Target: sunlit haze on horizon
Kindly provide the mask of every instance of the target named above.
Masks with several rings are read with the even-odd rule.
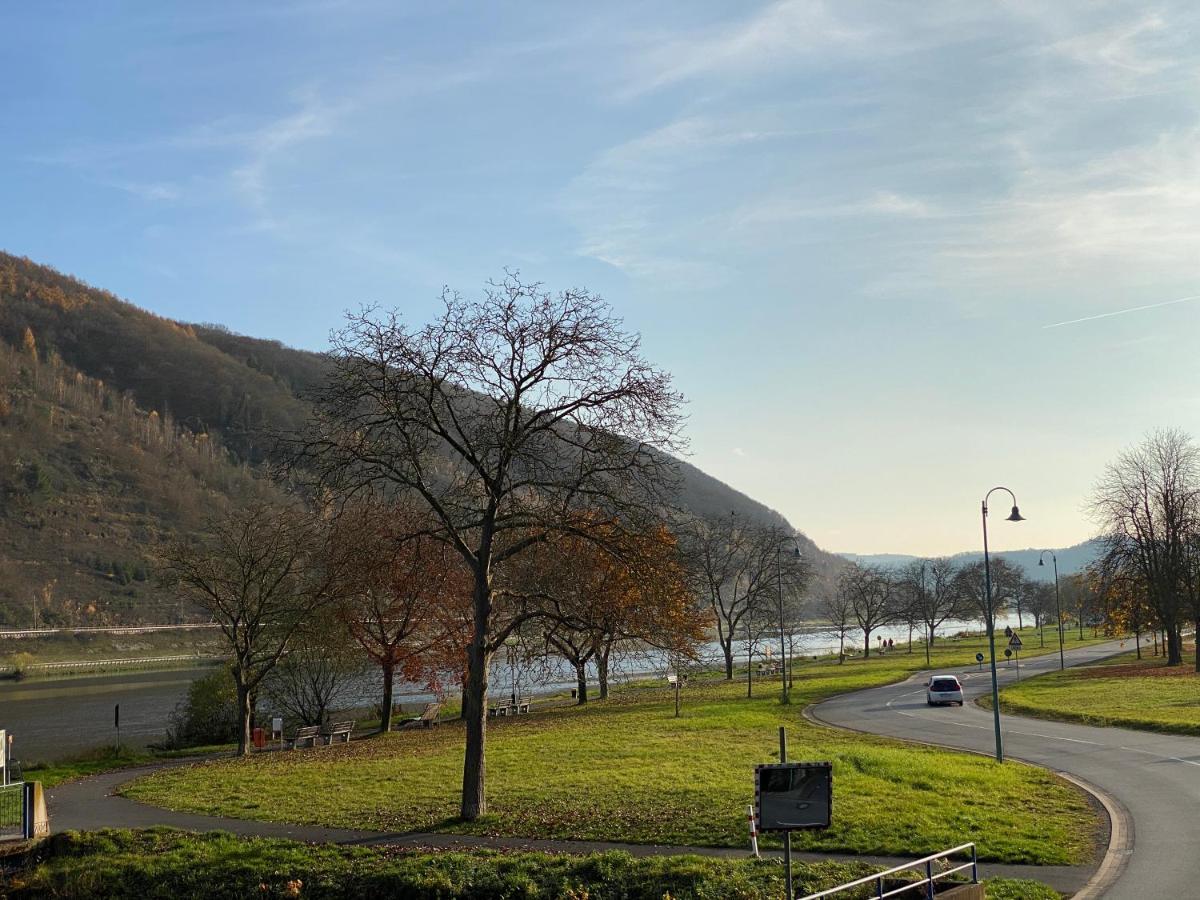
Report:
[[[995,484],[1014,489],[1027,522],[1007,524],[1008,498],[994,495],[993,548],[1065,547],[1093,535],[1085,500],[1106,463],[1157,425],[1200,431],[1195,341],[1200,323],[1200,48],[1196,5],[1112,3],[819,3],[504,4],[299,1],[181,5],[20,4],[7,11],[7,65],[0,106],[9,125],[0,141],[0,247],[73,274],[156,313],[320,350],[345,309],[381,303],[420,323],[436,309],[443,284],[470,296],[509,267],[554,289],[584,285],[605,296],[688,398],[690,462],[779,511],[827,550],[944,554],[979,548],[979,500]]]

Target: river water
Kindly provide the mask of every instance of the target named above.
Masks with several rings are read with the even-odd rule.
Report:
[[[163,740],[171,711],[183,700],[192,681],[214,670],[209,667],[152,672],[119,673],[52,680],[0,681],[0,726],[14,736],[13,758],[27,764],[37,761],[52,761],[115,742],[114,707],[120,703],[120,736],[123,744],[142,747]],[[511,693],[526,696],[574,687],[570,670],[559,661],[523,663],[502,651],[495,658],[491,679],[492,695],[503,698]],[[371,707],[379,697],[379,678],[374,672],[355,680],[341,702],[348,707]],[[613,683],[662,671],[666,661],[656,654],[646,653],[627,660],[613,675]],[[836,651],[838,641],[825,630],[813,629],[798,636],[797,654],[803,656]],[[397,702],[419,703],[433,698],[416,685],[397,685]],[[884,640],[893,639],[898,647],[908,641],[907,628],[887,627],[877,632]],[[715,668],[720,667],[720,649],[714,644],[702,649],[702,662]],[[948,636],[967,628],[978,630],[978,623],[947,623],[938,633]],[[778,648],[765,641],[755,651],[755,659],[766,659],[768,646],[774,656]],[[860,648],[861,634],[847,635],[847,648]],[[744,661],[746,648],[742,642],[734,651]],[[999,632],[1010,622],[1002,618],[996,625]]]

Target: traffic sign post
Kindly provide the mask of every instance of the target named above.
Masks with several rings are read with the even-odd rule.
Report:
[[[764,764],[755,767],[755,810],[757,821],[757,832],[780,831],[784,836],[785,882],[788,899],[794,897],[792,882],[791,849],[791,832],[795,830],[822,829],[830,827],[832,799],[832,767],[830,762],[787,762],[786,728],[779,726],[780,751],[778,764]]]
[[[1006,648],[1006,655],[1011,653],[1015,659],[1016,671],[1016,679],[1019,683],[1020,678],[1019,667],[1019,652],[1023,647],[1023,642],[1018,634],[1012,633],[1010,637],[1008,650]]]

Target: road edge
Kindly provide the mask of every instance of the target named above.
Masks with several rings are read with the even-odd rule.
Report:
[[[1009,758],[1054,774],[1073,784],[1095,799],[1108,818],[1109,832],[1108,844],[1098,866],[1081,889],[1071,896],[1071,900],[1094,900],[1101,897],[1122,875],[1133,852],[1134,840],[1133,822],[1123,805],[1098,787],[1072,774],[1051,769],[1015,756]],[[814,710],[829,700],[849,695],[841,693],[804,707],[800,714],[809,722],[828,729],[869,735],[895,741],[991,758],[991,754],[979,751],[949,746],[932,742],[898,738],[833,723],[819,717]]]
[[[1109,819],[1109,844],[1099,866],[1082,890],[1073,895],[1072,900],[1093,900],[1101,897],[1112,887],[1125,871],[1134,848],[1134,823],[1128,812],[1120,802],[1096,785],[1065,771],[1054,771],[1058,776],[1074,784],[1095,798],[1104,809]]]

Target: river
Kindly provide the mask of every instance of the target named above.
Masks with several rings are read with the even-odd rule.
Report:
[[[123,744],[142,747],[163,740],[171,711],[185,696],[192,681],[215,670],[201,667],[154,672],[119,673],[52,680],[0,681],[0,726],[14,736],[13,758],[27,764],[37,761],[54,761],[115,742],[114,707],[120,703],[120,735]],[[569,669],[558,660],[527,665],[515,660],[511,672],[504,651],[495,657],[491,680],[493,695],[500,697],[515,693],[525,696],[574,687]],[[665,663],[657,654],[640,654],[613,673],[613,683],[661,671]],[[372,672],[357,680],[344,697],[346,706],[370,707],[379,697],[378,676]],[[798,636],[797,654],[803,656],[836,650],[837,642],[825,630],[814,629]],[[397,702],[418,703],[432,698],[417,685],[397,685]],[[880,629],[879,635],[900,645],[907,642],[907,629],[894,626]],[[720,649],[714,644],[702,649],[704,665],[720,668]],[[977,630],[978,624],[948,623],[939,633],[948,636],[967,627]],[[773,654],[777,648],[766,641],[756,652],[756,658],[765,658],[768,646]],[[847,635],[847,648],[860,646],[861,634]],[[997,622],[998,632],[1010,623],[1004,617]],[[744,660],[744,643],[734,650]]]

